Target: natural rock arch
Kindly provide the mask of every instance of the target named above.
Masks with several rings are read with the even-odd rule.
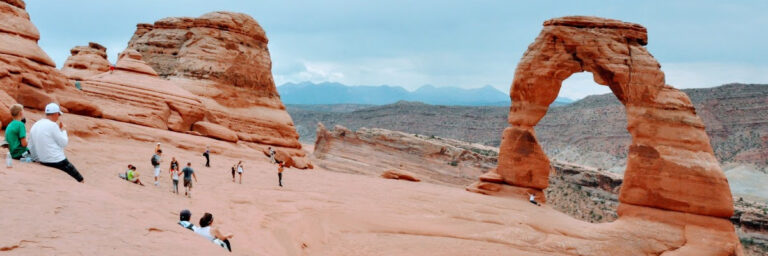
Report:
[[[510,125],[504,130],[497,169],[484,175],[479,182],[469,186],[469,190],[487,194],[498,193],[503,190],[519,193],[520,188],[539,194],[547,187],[550,168],[549,160],[536,139],[534,127],[546,113],[549,106],[558,95],[562,81],[574,73],[585,71],[593,73],[596,84],[607,85],[626,108],[628,124],[627,128],[632,137],[624,180],[619,199],[620,203],[719,217],[730,217],[733,213],[733,203],[728,183],[715,157],[703,124],[686,94],[666,84],[659,64],[647,50],[647,31],[641,25],[603,18],[572,16],[544,21],[544,28],[525,53],[518,65],[510,92],[512,103],[508,121]],[[519,188],[503,188],[500,184],[512,185]]]

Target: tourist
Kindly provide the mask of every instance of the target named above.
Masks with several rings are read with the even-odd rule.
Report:
[[[191,164],[192,163],[188,162],[186,167],[182,170],[183,176],[183,184],[185,188],[185,196],[187,196],[191,198],[191,190],[193,186],[192,183],[192,178],[194,177],[195,182],[197,182],[197,179],[193,169],[191,168]]]
[[[220,242],[215,240],[219,239],[225,245],[225,248],[231,252],[231,245],[229,241],[234,235],[230,233],[225,235],[216,227],[213,226],[213,217],[211,213],[206,213],[201,218],[199,223],[200,227],[195,230],[195,234],[196,233],[206,238],[215,243],[219,243]]]
[[[8,144],[10,154],[13,159],[20,159],[28,150],[28,144],[25,123],[26,121],[24,117],[23,110],[23,106],[19,104],[13,104],[10,108],[10,112],[12,117],[12,121],[7,125],[5,133],[5,139]]]
[[[33,158],[37,159],[42,164],[46,166],[56,168],[65,172],[75,179],[79,182],[84,182],[83,178],[74,165],[69,162],[64,153],[64,148],[68,143],[68,137],[62,121],[60,120],[61,116],[60,107],[55,103],[50,103],[45,108],[46,117],[38,121],[33,125],[30,131],[30,148]]]
[[[239,183],[242,184],[243,169],[242,161],[239,161],[237,165],[237,172],[239,176]]]
[[[183,227],[193,231],[194,231],[199,227],[194,226],[194,224],[190,222],[191,217],[191,213],[189,210],[185,209],[180,212],[180,215],[178,224]]]
[[[270,163],[274,164],[275,162],[276,164],[275,157],[276,152],[272,149],[271,145],[269,148],[268,146],[268,152],[270,159]]]
[[[170,165],[170,170],[169,170],[172,181],[172,192],[176,194],[179,194],[178,189],[178,185],[179,173],[180,173],[178,161],[173,156]]]
[[[278,176],[279,186],[282,187],[282,173],[284,169],[284,165],[283,162],[278,161]]]
[[[154,169],[154,185],[158,187],[158,178],[160,174],[160,167],[162,151],[161,149],[157,149],[155,153],[152,157],[151,160],[151,164],[153,165]],[[157,147],[159,148],[159,142]]]
[[[136,170],[136,167],[130,164],[129,163],[128,168],[124,174],[119,174],[119,177],[124,179],[130,182],[144,186],[144,185],[139,179],[139,174]]]
[[[235,180],[235,176],[237,165],[233,165],[231,168],[232,181],[234,184]]]
[[[539,206],[540,206],[540,202],[539,204],[535,199],[535,195],[533,194],[528,193],[529,197],[529,201],[533,204]]]
[[[206,149],[204,153],[203,152],[203,156],[206,158],[206,162],[205,167],[210,167],[210,151],[208,146],[206,146]]]
[[[115,65],[111,65],[110,64],[109,69],[110,74],[111,74],[113,73],[115,69]]]

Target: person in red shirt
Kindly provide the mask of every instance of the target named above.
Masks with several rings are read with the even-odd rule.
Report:
[[[115,70],[115,66],[113,65],[111,65],[110,64],[109,69],[111,75],[114,70]]]

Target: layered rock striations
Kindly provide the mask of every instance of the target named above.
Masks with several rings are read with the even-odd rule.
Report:
[[[625,219],[642,218],[680,226],[684,230],[703,229],[703,233],[686,234],[686,238],[699,240],[678,250],[689,253],[718,248],[718,254],[729,255],[741,250],[733,228],[725,219],[733,215],[733,204],[728,183],[715,157],[703,124],[686,94],[666,84],[659,64],[644,47],[647,43],[646,29],[640,25],[602,18],[573,16],[548,20],[536,40],[531,44],[518,65],[510,92],[512,103],[508,119],[509,125],[503,132],[497,168],[481,177],[469,190],[484,193],[493,193],[486,187],[496,184],[517,188],[540,190],[547,188],[550,170],[549,159],[537,141],[534,128],[547,112],[549,106],[557,97],[562,81],[574,73],[586,71],[593,73],[596,83],[608,86],[626,109],[628,123],[627,128],[632,137],[624,180],[619,197],[619,215]],[[707,242],[719,235],[718,245]]]
[[[153,24],[139,24],[136,31],[129,44],[129,48],[135,49],[142,54],[144,60],[161,76],[169,79],[188,91],[199,96],[207,110],[206,118],[210,122],[227,128],[235,132],[240,140],[296,149],[301,147],[292,121],[280,100],[271,73],[271,61],[267,46],[268,40],[262,28],[253,18],[245,14],[225,12],[212,12],[197,18],[177,17],[161,19]]]
[[[337,126],[329,132],[322,124],[318,124],[317,131],[317,138],[313,155],[313,163],[326,169],[342,172],[364,174],[372,176],[377,176],[387,173],[394,174],[398,171],[404,171],[402,176],[434,183],[458,186],[465,186],[481,174],[492,168],[496,163],[496,156],[497,152],[495,148],[431,136],[416,135],[382,129],[374,129],[363,128],[353,131],[341,126]],[[400,176],[387,174],[386,177]]]
[[[83,90],[91,100],[102,107],[102,116],[109,119],[142,125],[160,129],[167,129],[180,132],[191,131],[194,122],[202,121],[205,115],[203,105],[198,97],[182,89],[172,82],[158,77],[154,70],[144,63],[137,52],[129,49],[121,53],[114,72],[107,72],[86,78],[83,82]]]
[[[68,57],[60,71],[73,80],[82,80],[88,77],[109,71],[110,62],[107,59],[106,48],[98,43],[91,42],[86,46],[78,46],[74,47],[70,50],[71,56]]]
[[[0,120],[5,126],[10,120],[10,115],[7,111],[9,105],[19,102],[27,107],[35,109],[42,109],[50,102],[65,100],[68,104],[62,104],[65,112],[70,107],[82,107],[94,109],[99,108],[82,99],[82,94],[74,89],[74,87],[61,72],[55,68],[55,62],[38,46],[37,41],[41,38],[37,28],[31,23],[29,14],[25,10],[25,2],[18,0],[5,0],[0,2],[0,55],[0,110]]]

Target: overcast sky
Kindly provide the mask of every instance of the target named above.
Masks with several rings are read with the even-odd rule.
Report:
[[[267,32],[276,83],[311,81],[316,82],[331,81],[354,85],[399,85],[411,90],[425,84],[471,88],[490,85],[508,93],[517,62],[541,29],[542,22],[550,18],[571,15],[592,15],[639,23],[648,28],[649,34],[648,48],[662,65],[668,83],[679,88],[709,87],[731,82],[768,83],[768,19],[764,13],[768,8],[768,1],[452,1],[398,1],[259,1],[195,0],[71,1],[27,0],[27,9],[41,34],[40,46],[61,66],[73,46],[96,42],[107,46],[110,60],[114,63],[117,53],[125,48],[138,23],[150,23],[167,16],[198,16],[211,11],[223,10],[247,13],[255,18]],[[559,96],[577,99],[591,94],[608,92],[606,87],[596,85],[589,74],[579,73],[566,80]]]

